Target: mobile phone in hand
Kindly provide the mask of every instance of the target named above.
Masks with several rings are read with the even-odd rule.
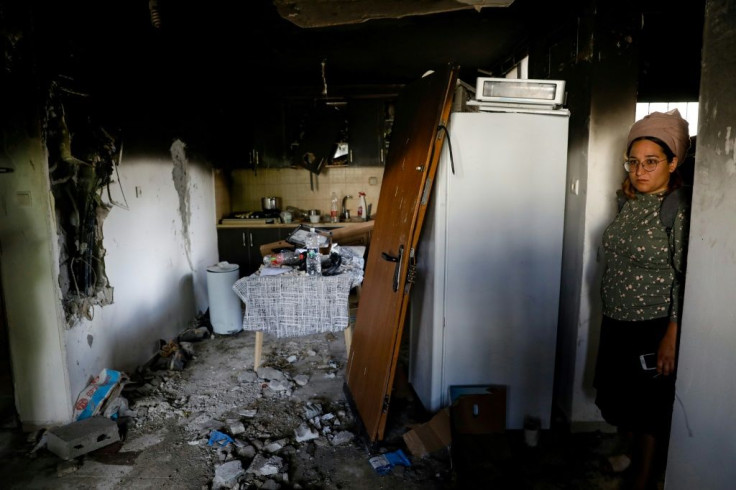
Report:
[[[640,362],[643,370],[648,371],[657,370],[657,353],[648,353],[640,355]]]

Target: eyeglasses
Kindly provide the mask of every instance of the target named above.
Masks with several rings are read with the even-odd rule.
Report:
[[[651,172],[655,170],[659,162],[667,159],[665,158],[661,159],[651,158],[647,158],[642,161],[640,161],[634,158],[629,159],[625,160],[623,166],[627,172],[635,172],[640,165],[644,171]]]

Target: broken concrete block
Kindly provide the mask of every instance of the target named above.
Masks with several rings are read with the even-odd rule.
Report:
[[[311,419],[322,414],[323,409],[320,403],[307,403],[305,407],[305,419]]]
[[[245,474],[242,464],[239,460],[232,460],[216,467],[215,470],[215,476],[213,480],[213,489],[224,488],[232,488],[237,482],[239,478]]]
[[[302,442],[311,440],[319,438],[319,433],[315,430],[310,427],[305,423],[303,423],[295,429],[295,436],[296,442]]]
[[[48,442],[47,446],[50,451],[65,460],[73,459],[79,456],[108,445],[120,440],[117,424],[111,420],[100,416],[96,416],[68,424],[48,431]]]
[[[354,433],[347,431],[340,431],[335,434],[330,442],[334,446],[338,446],[350,443],[354,437]]]
[[[258,476],[268,476],[278,474],[283,464],[283,459],[277,456],[271,456],[267,458],[258,453],[253,460],[246,471],[248,473],[253,473]]]
[[[247,459],[249,460],[254,458],[256,454],[256,450],[254,446],[250,445],[245,446],[236,448],[236,454],[241,458]]]
[[[280,371],[271,367],[262,367],[257,370],[258,375],[261,379],[272,380],[284,380],[285,378],[284,374]]]
[[[255,417],[257,413],[257,409],[247,409],[239,412],[240,415],[247,418],[253,418]]]
[[[270,380],[268,385],[271,390],[276,392],[280,392],[285,391],[289,389],[289,382],[285,380]]]
[[[262,490],[279,490],[282,486],[274,480],[270,479],[267,479],[260,488]]]
[[[241,434],[245,432],[245,427],[243,423],[239,421],[230,424],[229,427],[230,433],[233,435]]]
[[[264,447],[264,451],[268,452],[269,453],[275,453],[282,449],[283,445],[278,441],[276,441],[269,444]]]

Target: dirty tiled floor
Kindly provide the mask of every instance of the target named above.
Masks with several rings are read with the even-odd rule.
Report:
[[[218,336],[192,344],[195,354],[182,371],[142,370],[130,374],[131,380],[123,394],[137,415],[119,422],[124,440],[65,463],[43,447],[31,454],[37,434],[22,434],[7,430],[0,433],[0,480],[4,489],[190,489],[229,488],[254,489],[394,489],[409,490],[490,488],[499,489],[619,489],[621,478],[606,471],[605,457],[612,447],[614,435],[597,432],[573,434],[562,431],[542,431],[537,448],[526,447],[521,432],[512,431],[496,436],[457,442],[451,458],[449,450],[421,459],[412,458],[400,437],[414,423],[426,421],[429,416],[418,409],[410,393],[397,394],[388,422],[385,440],[378,444],[366,445],[343,393],[345,346],[342,334],[321,334],[295,339],[265,338],[263,367],[272,369],[253,373],[254,333],[244,332],[229,336]],[[378,475],[369,462],[371,457],[400,449],[410,456],[411,467],[396,466],[386,475]],[[229,436],[236,442],[222,447],[207,444],[214,430]]]

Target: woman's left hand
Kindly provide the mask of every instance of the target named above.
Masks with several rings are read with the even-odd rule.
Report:
[[[670,322],[668,325],[667,330],[659,345],[657,360],[657,372],[663,375],[667,376],[675,372],[676,345],[678,326],[678,322]]]

